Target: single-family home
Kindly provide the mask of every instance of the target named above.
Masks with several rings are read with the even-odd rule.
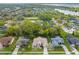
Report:
[[[70,44],[73,45],[78,45],[79,47],[79,39],[76,37],[71,36],[73,35],[67,35],[67,39]]]
[[[37,47],[35,48],[40,48],[47,47],[48,44],[47,39],[48,38],[42,37],[38,37],[33,39],[32,47],[34,48]]]
[[[0,30],[6,30],[7,27],[5,26],[0,26]]]
[[[61,45],[62,44],[64,44],[64,42],[63,38],[59,37],[61,36],[56,36],[55,38],[51,38],[53,47],[57,47]]]
[[[10,45],[8,44],[12,41],[12,37],[10,36],[8,37],[4,37],[0,38],[0,47],[4,47]]]
[[[27,44],[29,40],[27,37],[19,37],[19,38],[16,43],[16,46],[22,46]]]
[[[5,26],[0,26],[0,36],[3,36],[5,34],[6,28]]]
[[[79,24],[79,20],[78,20],[75,18],[70,18],[70,21],[75,23],[78,24]]]

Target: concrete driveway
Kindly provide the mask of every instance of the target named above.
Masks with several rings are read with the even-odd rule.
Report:
[[[48,55],[48,51],[47,47],[44,47],[43,55],[44,53],[44,55]]]
[[[18,51],[20,47],[19,45],[17,46],[16,47],[13,52],[12,54],[15,55],[17,55]]]
[[[64,50],[67,55],[68,55],[72,54],[70,53],[65,45],[61,45],[61,46]]]
[[[79,53],[77,50],[74,45],[69,46],[71,47],[73,53],[74,52],[77,56]]]

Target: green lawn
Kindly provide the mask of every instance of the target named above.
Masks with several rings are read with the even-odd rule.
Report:
[[[71,51],[70,45],[67,40],[68,39],[64,39],[64,42],[69,51]]]
[[[37,17],[24,17],[24,19],[36,20],[40,18]]]
[[[4,36],[5,35],[5,31],[1,30],[0,31],[0,37]]]
[[[65,53],[62,47],[57,47],[53,48],[49,50],[48,51],[49,54],[65,54]]]
[[[74,47],[79,51],[79,47],[77,46]]]

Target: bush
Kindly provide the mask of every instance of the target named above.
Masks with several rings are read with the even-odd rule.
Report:
[[[52,15],[48,13],[45,12],[38,15],[38,16],[41,20],[45,21],[52,20]]]
[[[77,37],[79,37],[79,30],[77,30],[73,32],[73,35]]]
[[[4,21],[0,21],[0,26],[2,26],[6,23]]]

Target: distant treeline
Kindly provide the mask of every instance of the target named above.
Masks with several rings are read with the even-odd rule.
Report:
[[[27,8],[35,8],[33,7],[38,8],[67,8],[69,7],[59,6],[52,6],[39,4],[34,4],[22,3],[6,3],[8,4],[4,3],[1,3],[0,5],[0,9],[8,8],[13,9],[16,7]]]

